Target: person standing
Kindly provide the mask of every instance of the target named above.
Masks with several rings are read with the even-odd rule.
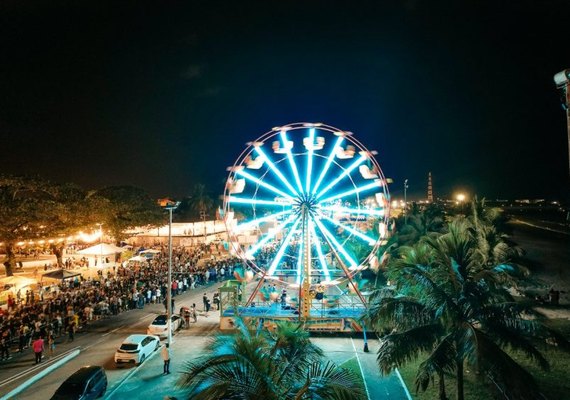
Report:
[[[163,348],[162,347],[161,354],[164,363],[163,368],[163,374],[170,374],[169,365],[170,367],[170,352],[169,345],[167,342]]]
[[[206,311],[206,307],[208,300],[207,293],[204,293],[203,298],[203,310]]]
[[[50,331],[48,334],[48,339],[47,337],[48,343],[48,348],[50,356],[50,358],[53,357],[55,350],[55,339],[53,331]]]
[[[216,310],[220,311],[219,310],[220,306],[219,308],[220,300],[219,294],[217,291],[213,296],[213,302],[216,307]]]
[[[194,321],[194,323],[197,323],[197,312],[195,303],[193,303],[192,306],[191,311],[192,317]]]
[[[33,343],[32,347],[35,354],[35,364],[36,364],[40,363],[42,358],[42,354],[44,350],[44,342],[41,336],[38,336],[34,342]]]
[[[71,321],[70,321],[67,329],[68,333],[68,340],[69,342],[73,342],[74,341],[75,327],[75,322]]]

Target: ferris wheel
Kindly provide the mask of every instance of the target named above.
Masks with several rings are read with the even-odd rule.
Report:
[[[368,150],[351,133],[320,123],[296,123],[274,128],[249,144],[229,170],[224,193],[223,210],[232,249],[257,273],[265,279],[289,287],[311,289],[317,287],[338,286],[351,279],[363,269],[377,262],[376,253],[380,245],[386,240],[390,201],[386,180],[378,163],[373,156],[377,153]]]

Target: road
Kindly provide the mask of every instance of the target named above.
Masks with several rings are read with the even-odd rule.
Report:
[[[105,319],[95,322],[87,328],[87,332],[78,334],[73,342],[68,342],[65,337],[60,337],[56,342],[56,352],[55,356],[76,348],[80,349],[80,354],[18,394],[15,398],[25,400],[44,400],[51,397],[63,380],[84,365],[102,365],[105,369],[109,380],[108,389],[109,394],[138,367],[131,365],[115,366],[113,358],[115,351],[126,337],[135,333],[146,333],[146,328],[157,314],[164,313],[164,305],[146,305],[143,310],[133,310]],[[28,348],[23,355],[15,354],[13,359],[1,366],[0,373],[0,395],[5,395],[45,368],[49,366],[50,360],[47,356],[39,367],[34,365],[34,353]],[[206,288],[196,289],[174,297],[176,311],[183,305],[188,306],[195,302],[201,308],[203,293],[207,291],[210,298],[220,284],[216,284]],[[208,323],[206,318],[199,317],[198,323],[192,326],[191,333],[208,336],[217,328],[217,324]],[[174,340],[179,335],[186,335],[191,331],[180,331],[175,335]]]

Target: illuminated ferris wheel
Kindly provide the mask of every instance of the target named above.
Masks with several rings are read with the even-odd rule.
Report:
[[[232,249],[264,279],[292,288],[303,288],[307,294],[316,288],[339,286],[363,269],[376,262],[376,251],[386,238],[390,202],[386,180],[374,156],[375,152],[369,151],[351,133],[320,123],[296,123],[274,128],[249,144],[229,170],[225,189],[223,209]]]

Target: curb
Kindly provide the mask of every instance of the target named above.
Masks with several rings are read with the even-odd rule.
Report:
[[[20,385],[7,394],[0,398],[0,400],[7,400],[18,394],[59,367],[64,364],[71,359],[74,358],[80,354],[80,350],[76,349],[66,356],[49,366]]]

